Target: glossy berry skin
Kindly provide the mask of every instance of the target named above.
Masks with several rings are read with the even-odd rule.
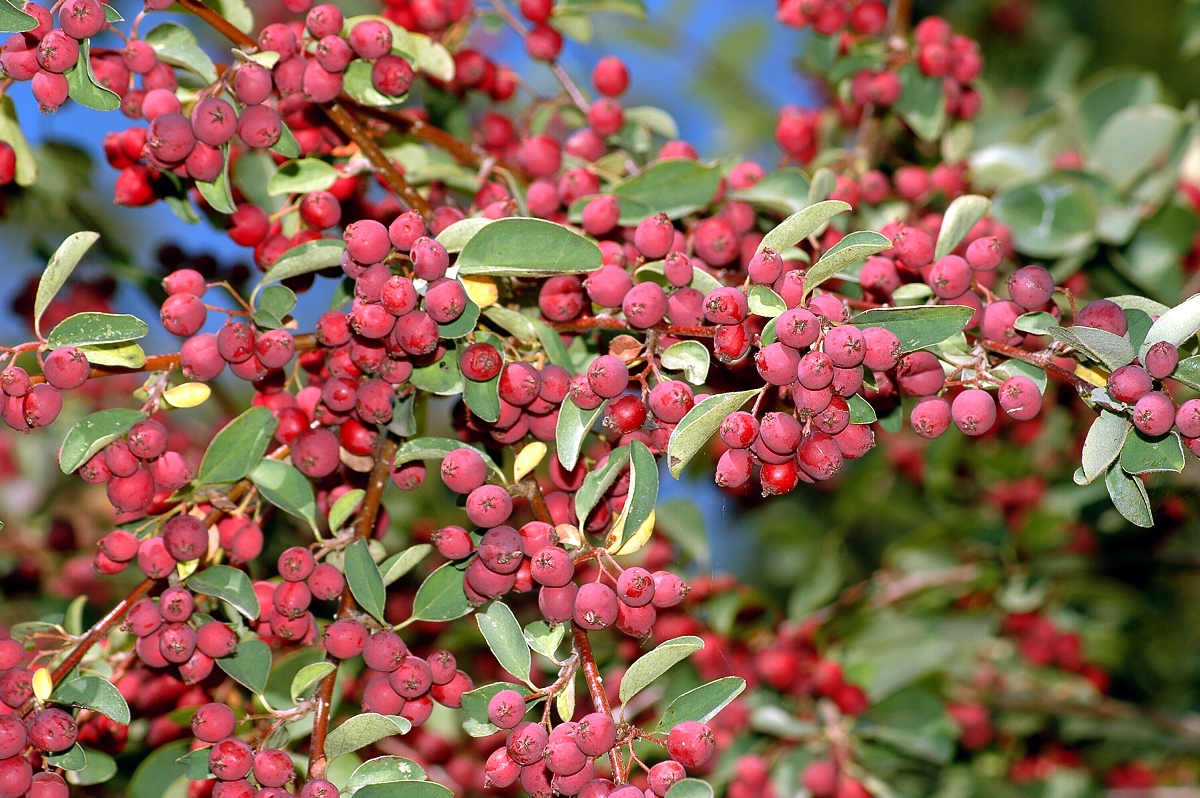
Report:
[[[712,729],[705,724],[694,721],[686,721],[675,726],[667,736],[667,750],[673,760],[688,768],[696,768],[705,764],[715,754],[716,744]]]

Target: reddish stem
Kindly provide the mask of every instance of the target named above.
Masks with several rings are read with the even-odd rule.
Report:
[[[1072,385],[1083,396],[1088,396],[1095,386],[1060,366],[1052,360],[1044,353],[1034,353],[981,338],[976,342],[986,350],[1028,363],[1043,369],[1063,379]]]
[[[606,317],[584,317],[571,321],[554,323],[550,325],[558,332],[582,332],[592,330],[616,330],[631,331],[629,325],[621,319]],[[659,324],[650,329],[654,332],[678,336],[710,338],[716,334],[717,326],[691,326],[665,325]]]
[[[374,528],[385,488],[390,476],[390,467],[399,447],[399,440],[389,436],[383,441],[368,483],[362,506],[354,521],[354,535],[356,540],[369,538]],[[324,778],[328,762],[325,755],[325,746],[331,718],[331,707],[339,660],[328,653],[325,660],[336,666],[321,681],[317,690],[308,773],[308,779]],[[348,583],[341,597],[335,620],[346,618],[355,608],[355,601]]]

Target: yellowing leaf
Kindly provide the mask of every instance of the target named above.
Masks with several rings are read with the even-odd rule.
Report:
[[[1103,374],[1087,367],[1082,364],[1077,364],[1074,371],[1075,375],[1095,386],[1103,388],[1107,386],[1107,379]]]
[[[52,694],[54,686],[52,680],[50,672],[47,668],[41,666],[34,674],[32,678],[32,687],[34,694],[39,701],[44,701]]]
[[[163,397],[166,402],[175,408],[192,408],[204,403],[211,395],[211,390],[209,386],[203,383],[195,382],[190,382],[179,385],[164,392]]]
[[[545,457],[547,452],[547,447],[545,443],[536,441],[525,446],[515,458],[514,469],[514,481],[518,482],[535,469]]]
[[[585,539],[579,528],[570,524],[560,524],[555,527],[555,531],[559,541],[567,548],[580,548],[585,544]]]
[[[633,554],[642,548],[648,541],[653,531],[655,524],[655,512],[652,510],[645,520],[638,528],[634,534],[630,537],[620,549],[610,552],[615,556]],[[620,541],[611,541],[614,545]],[[608,540],[605,545],[609,545]]]
[[[481,309],[486,308],[496,303],[498,299],[498,289],[494,280],[485,276],[474,276],[468,275],[461,278],[463,285],[468,296]]]

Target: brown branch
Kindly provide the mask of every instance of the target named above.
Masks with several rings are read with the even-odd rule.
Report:
[[[399,440],[389,435],[382,444],[369,479],[362,505],[355,519],[353,527],[355,539],[366,539],[372,534],[385,488],[390,476],[390,467],[399,447]],[[327,765],[325,746],[331,718],[331,707],[339,660],[327,653],[325,661],[336,666],[321,681],[315,695],[316,700],[308,772],[308,779],[324,778]],[[348,583],[343,591],[335,619],[339,620],[348,616],[355,608],[355,601]]]
[[[976,342],[986,350],[1042,368],[1068,382],[1084,397],[1089,396],[1093,388],[1098,387],[1060,366],[1044,353],[1035,353],[982,338]]]
[[[412,208],[418,211],[427,219],[431,217],[433,211],[432,206],[411,187],[400,172],[362,128],[357,119],[337,102],[319,105],[328,118],[350,139],[356,143],[372,164],[384,177],[390,187]],[[257,49],[257,41],[238,29],[216,11],[199,0],[179,0],[182,6],[201,19],[242,49]]]
[[[587,631],[572,622],[572,632],[574,647],[579,658],[595,711],[612,717],[612,713],[590,642]],[[610,761],[615,779],[619,780],[623,765],[615,746],[609,753]]]
[[[893,0],[890,8],[886,36],[893,36],[902,37],[906,36],[911,26],[912,16],[913,0]]]
[[[95,366],[89,370],[89,379],[162,371],[171,371],[180,367],[180,353],[147,356],[145,365],[137,368],[121,367],[107,367]],[[310,333],[295,336],[295,351],[305,351],[315,349],[318,345],[315,335]],[[44,375],[33,375],[29,377],[30,384],[38,384],[45,381]]]
[[[630,327],[624,320],[608,317],[584,317],[573,321],[551,323],[550,327],[559,332],[582,332],[594,330],[614,330],[631,331]],[[658,333],[679,336],[707,338],[715,337],[717,326],[684,326],[659,324],[650,329]]]
[[[121,620],[132,605],[146,595],[156,583],[156,579],[148,578],[141,582],[107,614],[94,625],[63,662],[58,665],[51,673],[51,680],[56,685],[80,663],[88,650],[105,636]]]
[[[393,191],[399,195],[411,208],[417,211],[427,220],[431,219],[434,211],[432,205],[411,186],[398,169],[362,127],[358,119],[337,102],[331,102],[320,106],[327,117],[350,139],[355,142],[374,167],[381,173]]]

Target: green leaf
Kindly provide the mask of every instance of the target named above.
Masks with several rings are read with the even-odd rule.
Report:
[[[1016,330],[1037,335],[1049,335],[1051,328],[1060,326],[1057,319],[1049,313],[1040,311],[1038,312],[1026,313],[1018,317],[1013,325]]]
[[[1121,450],[1120,463],[1121,468],[1128,473],[1133,474],[1160,472],[1179,472],[1183,470],[1185,463],[1183,447],[1179,434],[1173,431],[1156,438],[1148,438],[1135,429],[1125,440],[1124,446]]]
[[[212,774],[209,765],[209,759],[212,745],[206,745],[199,748],[193,749],[183,756],[179,757],[176,761],[187,768],[187,775],[190,780],[201,781],[211,778]]]
[[[448,82],[454,78],[455,72],[455,64],[453,58],[442,44],[423,34],[412,33],[410,35],[416,50],[414,68],[441,81]]]
[[[751,314],[768,318],[776,318],[788,309],[783,299],[770,288],[764,285],[754,285],[748,295],[748,309]]]
[[[710,365],[710,352],[705,346],[695,341],[684,341],[670,346],[662,352],[660,358],[662,367],[671,370],[680,370],[684,372],[685,380],[694,385],[702,385],[707,377]]]
[[[216,664],[229,676],[256,694],[261,694],[265,689],[270,671],[272,660],[270,647],[263,641],[256,639],[241,641],[234,655],[217,659]]]
[[[380,569],[385,585],[390,585],[406,574],[431,552],[433,547],[429,544],[421,543],[408,548],[387,559],[381,564]]]
[[[1117,336],[1105,330],[1079,326],[1069,328],[1053,327],[1048,332],[1058,341],[1065,343],[1105,366],[1111,371],[1130,363],[1135,359],[1136,353],[1131,343],[1123,337]]]
[[[88,748],[83,748],[86,758],[86,765],[83,769],[67,773],[66,778],[69,783],[78,786],[86,786],[103,783],[111,779],[117,773],[117,766],[115,760],[106,753]]]
[[[907,353],[940,343],[962,331],[975,312],[971,307],[957,305],[943,305],[900,308],[883,308],[864,311],[850,320],[858,328],[879,327],[889,330],[900,340],[902,351]]]
[[[623,704],[668,671],[671,667],[704,648],[704,641],[699,637],[688,635],[667,640],[651,651],[643,655],[630,665],[620,682],[619,697]]]
[[[411,619],[423,621],[448,621],[462,617],[470,613],[473,608],[466,595],[463,585],[463,573],[454,567],[454,563],[447,563],[433,572],[419,587],[414,600]]]
[[[50,766],[60,768],[69,771],[81,771],[87,766],[87,756],[82,746],[76,742],[66,751],[56,754],[47,756],[46,761]]]
[[[1135,295],[1122,295],[1107,298],[1124,310],[1135,309],[1140,310],[1151,316],[1160,316],[1168,311],[1169,307],[1146,297]]]
[[[286,158],[298,158],[302,154],[299,145],[287,124],[281,124],[280,130],[281,134],[276,144],[270,147],[270,151]]]
[[[279,166],[268,181],[267,190],[270,195],[279,196],[325,190],[334,184],[338,178],[338,173],[331,164],[316,158],[304,158],[296,160],[290,160]]]
[[[32,30],[39,24],[35,18],[19,10],[8,2],[0,2],[0,32],[7,33],[21,33]]]
[[[39,169],[37,160],[20,126],[15,105],[10,95],[4,95],[0,100],[0,140],[9,144],[14,150],[16,161],[15,183],[26,188],[37,181]],[[0,21],[6,9],[0,7]]]
[[[647,12],[645,0],[562,0],[559,6],[560,10],[571,11],[580,11],[588,13],[605,12],[619,13],[644,22],[647,18]]]
[[[408,441],[400,447],[394,462],[397,466],[409,462],[420,460],[426,461],[434,460],[440,463],[450,452],[462,448],[475,448],[483,457],[491,472],[501,480],[505,479],[505,474],[491,459],[489,455],[477,446],[473,446],[454,439],[426,437],[428,438],[416,438]]]
[[[662,213],[675,220],[705,207],[711,202],[719,187],[721,178],[720,171],[715,167],[684,159],[669,159],[651,163],[638,174],[624,180],[613,187],[611,191],[620,201],[619,224],[623,226],[635,225],[647,217]]]
[[[526,626],[523,633],[525,641],[530,649],[548,658],[553,659],[558,648],[565,636],[566,624],[550,624],[545,621],[535,621]]]
[[[708,442],[726,417],[740,408],[751,398],[760,393],[760,389],[751,389],[744,391],[714,395],[695,405],[683,418],[672,432],[668,441],[667,456],[668,466],[672,475],[678,478],[687,464]]]
[[[784,214],[793,214],[801,211],[809,205],[810,181],[803,171],[793,167],[786,167],[770,173],[756,184],[746,189],[730,191],[728,196],[732,199],[746,202],[758,208]]]
[[[893,694],[875,705],[858,719],[854,727],[854,733],[866,739],[882,742],[906,755],[944,766],[953,757],[958,730],[947,714],[942,701],[923,688],[911,687]]]
[[[317,684],[329,674],[335,670],[337,666],[330,662],[320,661],[306,666],[300,669],[293,678],[290,687],[290,693],[293,703],[298,704],[303,695]]]
[[[462,697],[462,710],[464,715],[463,728],[471,737],[484,737],[495,733],[500,729],[489,722],[487,711],[488,705],[492,697],[503,690],[510,689],[515,690],[524,696],[530,695],[530,690],[523,685],[503,682],[497,682],[464,693]]]
[[[362,59],[355,59],[348,65],[343,74],[343,91],[358,103],[365,106],[382,107],[392,106],[401,102],[406,95],[398,96],[392,96],[382,93],[375,87],[372,77],[372,64]]]
[[[425,771],[416,762],[400,756],[380,756],[369,760],[358,766],[347,781],[344,794],[351,795],[363,787],[370,785],[410,781],[424,781],[427,777]]]
[[[353,513],[356,506],[361,502],[365,495],[365,491],[361,489],[353,489],[342,495],[330,509],[328,516],[329,529],[335,532],[342,529]]]
[[[322,239],[304,243],[292,248],[279,257],[264,276],[254,290],[254,296],[270,283],[282,281],[289,278],[323,269],[341,265],[345,244],[339,239]]]
[[[100,233],[83,231],[71,235],[60,245],[50,260],[39,282],[34,304],[34,327],[40,333],[40,319],[55,296],[65,283],[86,252],[100,237]]]
[[[372,558],[366,541],[358,538],[345,550],[345,575],[348,586],[361,607],[371,615],[382,622],[386,595],[385,585],[378,567]]]
[[[133,342],[124,342],[111,344],[93,345],[83,345],[78,347],[92,365],[119,367],[139,369],[146,363],[146,355],[141,346]]]
[[[713,798],[714,792],[713,787],[706,781],[696,778],[688,777],[680,780],[671,785],[667,793],[668,798]]]
[[[1024,376],[1030,378],[1037,385],[1039,392],[1044,393],[1046,389],[1047,379],[1045,370],[1033,365],[1015,359],[1006,361],[993,369],[992,371],[1002,379],[1006,379],[1015,376]]]
[[[467,243],[484,227],[490,224],[495,220],[482,217],[468,217],[452,224],[437,235],[435,240],[443,244],[447,251],[451,253],[460,252]]]
[[[389,737],[406,734],[411,728],[411,723],[405,718],[374,713],[363,713],[350,718],[339,726],[330,731],[327,737],[325,749],[327,759],[331,761],[339,756],[359,749]]]
[[[1130,308],[1124,310],[1127,321],[1127,335],[1131,344],[1135,350],[1139,350],[1154,323],[1149,314],[1139,309]]]
[[[532,277],[593,272],[601,267],[601,251],[595,243],[564,226],[540,219],[526,218],[508,218],[498,220],[480,229],[465,245],[456,262],[459,275],[482,274],[496,276],[528,276]]]
[[[201,77],[207,83],[214,83],[217,79],[217,72],[211,59],[200,46],[194,34],[185,26],[172,22],[163,22],[144,35],[144,40],[153,47],[159,60],[168,64],[186,69]]]
[[[497,661],[504,670],[525,682],[530,684],[531,655],[521,627],[510,608],[502,601],[493,601],[487,610],[476,614],[476,618],[480,631]]]
[[[248,475],[265,499],[285,512],[309,523],[314,531],[318,530],[317,511],[312,485],[303,474],[290,464],[263,458]]]
[[[666,732],[685,721],[692,721],[707,723],[744,691],[747,683],[739,677],[729,676],[713,681],[684,693],[674,700],[663,714],[655,731]]]
[[[270,410],[264,407],[251,407],[223,427],[211,441],[202,460],[196,479],[198,485],[235,482],[246,476],[261,460],[278,426],[278,421]]]
[[[1012,228],[1016,249],[1033,257],[1057,258],[1080,251],[1094,240],[1098,209],[1098,203],[1093,191],[1083,183],[1065,175],[1053,175],[1043,179],[1022,183],[1009,187],[993,199],[992,214],[995,218]]]
[[[1180,382],[1196,390],[1200,390],[1200,356],[1194,356],[1179,361],[1174,372],[1172,373],[1171,378]]]
[[[1150,347],[1161,341],[1167,341],[1179,348],[1200,330],[1200,294],[1196,294],[1177,306],[1161,314],[1151,327],[1139,351],[1139,357],[1144,358]]]
[[[527,344],[532,344],[538,341],[538,335],[532,318],[526,315],[499,305],[493,305],[486,310],[484,314],[490,320],[513,335],[521,342]]]
[[[1123,517],[1137,526],[1148,529],[1153,526],[1153,517],[1148,495],[1141,478],[1125,473],[1119,465],[1113,464],[1106,472],[1105,484],[1113,504]]]
[[[188,753],[190,740],[185,739],[172,742],[155,749],[138,764],[125,790],[125,797],[132,798],[174,798],[185,796],[187,788],[187,767],[178,763],[177,759]],[[177,783],[182,781],[182,789],[176,792],[170,789]]]
[[[616,480],[629,462],[631,453],[629,445],[625,445],[611,451],[605,464],[588,472],[575,496],[575,509],[577,518],[583,524],[603,495]]]
[[[1082,452],[1082,467],[1086,481],[1089,483],[1102,474],[1116,461],[1132,428],[1132,424],[1126,416],[1117,414],[1107,410],[1101,409],[1100,413],[1089,429]]]
[[[482,382],[469,379],[464,377],[462,394],[464,403],[471,412],[488,423],[494,423],[500,418],[501,404],[498,389],[501,373],[497,373],[493,378]],[[493,344],[499,351],[503,351],[503,341],[496,336],[486,333],[479,333],[476,337],[476,342]]]
[[[474,300],[467,296],[463,311],[459,317],[453,321],[443,324],[438,324],[439,338],[451,340],[465,337],[475,330],[481,312]]]
[[[247,618],[255,622],[260,616],[260,606],[252,584],[248,576],[242,571],[226,565],[212,565],[196,572],[186,580],[187,587],[197,593],[215,597],[226,601]]]
[[[254,315],[254,321],[260,327],[275,329],[283,326],[283,321],[291,312],[295,308],[297,300],[295,294],[288,288],[282,285],[268,285],[257,298],[258,311]]]
[[[62,473],[67,474],[74,472],[108,444],[127,431],[135,424],[146,417],[142,412],[123,408],[114,408],[96,412],[88,415],[75,424],[67,434],[59,451],[59,463]]]
[[[571,398],[567,397],[562,403],[556,427],[556,438],[557,456],[560,463],[567,471],[573,470],[577,464],[583,441],[607,407],[607,399],[593,410],[584,410],[578,407]]]
[[[52,693],[49,700],[53,703],[87,709],[103,714],[119,724],[128,725],[131,719],[129,707],[117,688],[106,679],[95,676],[80,676],[63,682]]]
[[[459,356],[456,348],[448,347],[444,355],[436,362],[415,368],[409,380],[411,385],[423,391],[441,396],[462,394],[464,380],[459,369]]]
[[[766,234],[756,251],[761,253],[766,247],[780,253],[796,245],[809,237],[836,215],[851,210],[851,206],[847,203],[836,200],[827,200],[819,202],[791,215],[772,230]]]
[[[1128,191],[1142,176],[1165,160],[1174,145],[1183,123],[1180,112],[1163,104],[1124,108],[1109,119],[1100,131],[1091,150],[1090,166],[1110,179],[1114,187],[1121,193]]]
[[[576,375],[575,366],[566,347],[563,343],[560,334],[543,321],[539,319],[531,319],[537,337],[542,346],[543,350],[550,362],[567,370],[570,375]]]
[[[221,213],[230,214],[234,213],[236,209],[232,191],[229,173],[229,145],[222,145],[223,167],[216,180],[210,182],[196,181],[196,186],[204,200],[215,210]]]
[[[665,110],[650,106],[637,106],[624,109],[624,118],[626,122],[644,126],[652,132],[669,139],[675,139],[679,137],[678,125],[673,117]]]
[[[864,260],[870,256],[892,247],[891,241],[881,234],[871,231],[862,231],[849,234],[831,248],[814,264],[807,271],[805,276],[804,297],[824,282],[854,264]]]
[[[140,339],[148,333],[148,327],[145,322],[132,315],[95,312],[84,312],[75,314],[62,321],[52,330],[47,339],[47,345],[52,349],[70,346],[80,346],[119,343]]]
[[[946,122],[946,112],[943,85],[941,78],[930,78],[922,74],[915,64],[910,62],[901,67],[897,72],[901,82],[902,90],[900,97],[893,105],[893,109],[922,140],[933,141],[940,136]]]
[[[945,213],[936,244],[935,253],[935,260],[951,253],[965,238],[969,232],[988,212],[991,202],[988,198],[977,195],[964,195],[953,200]]]
[[[874,409],[860,394],[853,394],[848,401],[850,413],[850,424],[867,424],[875,422],[878,419]]]
[[[836,189],[837,175],[830,169],[825,166],[816,170],[813,176],[808,197],[808,202],[810,206],[827,200],[828,196]]]
[[[90,58],[90,39],[85,39],[79,42],[79,55],[76,64],[64,74],[67,80],[69,89],[69,97],[85,107],[102,111],[113,111],[120,107],[120,97],[115,93],[100,85],[95,75]]]
[[[412,781],[398,788],[393,784],[368,785],[361,788],[353,794],[358,798],[453,798],[454,793],[447,787],[432,781]]]
[[[606,542],[606,547],[615,553],[621,553],[622,548],[638,531],[654,511],[658,496],[659,485],[657,460],[646,445],[638,440],[634,440],[629,444],[630,454],[630,480],[627,500],[620,514],[610,530]]]

